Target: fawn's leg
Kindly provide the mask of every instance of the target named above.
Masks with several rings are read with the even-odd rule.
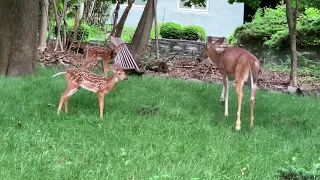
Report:
[[[108,64],[107,59],[102,59],[103,71],[106,76],[107,74],[107,66],[108,68],[107,62]]]
[[[58,114],[60,114],[61,109],[63,104],[65,104],[65,110],[67,113],[68,109],[68,102],[66,103],[64,102],[68,101],[69,97],[77,91],[79,89],[76,87],[69,87],[62,93],[58,108],[57,113]]]
[[[104,93],[99,92],[97,93],[98,97],[100,110],[100,118],[102,119],[103,118],[103,114],[104,102]]]
[[[65,112],[66,113],[68,113],[68,103],[69,97],[67,97],[64,102]]]
[[[223,77],[223,97],[225,109],[224,116],[228,116],[228,104],[229,88],[229,82],[228,77],[229,76],[225,75]]]
[[[87,70],[89,65],[91,64],[89,63],[93,63],[91,62],[95,59],[94,58],[93,56],[89,56],[88,53],[89,53],[87,50],[86,54],[86,58],[85,62],[82,67],[82,69]]]

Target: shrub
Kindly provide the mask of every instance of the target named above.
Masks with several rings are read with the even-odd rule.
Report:
[[[172,22],[167,22],[169,23],[165,23],[161,26],[160,31],[160,35],[163,37],[161,38],[174,39],[180,39],[181,35],[182,28],[180,24]]]
[[[206,36],[204,29],[202,27],[198,26],[190,25],[192,26],[187,26],[183,27],[181,34],[181,38],[187,40],[193,40],[195,41],[199,39],[201,40],[205,40]]]
[[[199,39],[201,35],[198,32],[194,27],[190,26],[186,26],[185,28],[184,26],[181,32],[181,38],[187,40],[191,40],[195,41]]]

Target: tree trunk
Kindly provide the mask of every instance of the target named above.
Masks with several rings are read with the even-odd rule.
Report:
[[[157,5],[157,0],[154,0],[154,8],[153,6],[154,10],[154,27],[155,33],[156,49],[156,60],[159,60],[159,48],[158,37],[158,33],[157,18],[157,13],[156,9]]]
[[[117,0],[117,4],[115,9],[113,13],[113,29],[117,23],[119,8],[120,10],[120,4],[123,2],[121,0]]]
[[[19,0],[11,0],[9,1],[0,1],[0,22],[1,26],[0,31],[0,47],[1,51],[0,56],[0,75],[17,76],[22,76],[26,75],[30,73],[36,72],[37,68],[37,61],[36,63],[37,53],[38,39],[37,39],[39,11],[39,1]]]
[[[42,53],[45,49],[46,47],[46,34],[48,26],[48,19],[49,15],[48,8],[49,4],[48,0],[41,0],[41,19],[40,30],[39,39],[38,48]]]
[[[118,17],[118,12],[120,8],[120,5],[122,1],[121,0],[117,0],[117,4],[115,9],[113,13],[113,17],[112,28],[110,35],[110,36],[114,36],[116,26]]]
[[[296,1],[296,6],[295,11],[293,16],[293,14],[291,5],[290,0],[285,0],[286,4],[286,13],[287,21],[289,29],[290,42],[291,58],[291,66],[290,77],[289,81],[290,85],[295,86],[297,85],[297,57],[296,38],[296,28],[298,12],[298,5],[299,1],[297,0]]]
[[[129,47],[131,51],[133,54],[133,56],[136,60],[138,65],[140,64],[140,60],[139,57],[143,54],[144,54],[147,48],[148,43],[150,36],[151,31],[154,18],[154,2],[153,0],[149,0],[146,5],[136,30],[133,37],[132,41]]]
[[[75,6],[75,11],[74,26],[74,30],[73,39],[70,43],[69,48],[68,46],[68,51],[70,51],[71,47],[72,47],[74,42],[77,40],[78,28],[78,24],[79,10],[78,6]]]
[[[61,21],[59,17],[58,10],[56,2],[56,0],[52,0],[53,2],[54,9],[56,21],[56,28],[57,32],[56,43],[54,50],[55,51],[57,51],[58,47],[59,43],[60,45],[61,51],[63,51],[63,48],[61,40],[61,35],[60,31],[61,25]]]
[[[66,14],[67,4],[68,0],[64,0],[63,12],[62,13],[63,29],[63,46],[66,47],[67,41],[66,33],[67,29]]]
[[[125,22],[128,16],[129,12],[132,7],[133,4],[135,0],[128,0],[128,4],[123,13],[121,17],[121,18],[117,24],[114,28],[114,32],[113,32],[115,37],[121,37],[121,36]]]

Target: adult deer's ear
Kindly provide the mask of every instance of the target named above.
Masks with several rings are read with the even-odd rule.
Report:
[[[219,38],[214,44],[218,45],[223,44],[224,40],[225,42],[225,37],[221,37],[223,38]]]
[[[207,37],[207,42],[210,43],[212,43],[212,37],[210,36]]]

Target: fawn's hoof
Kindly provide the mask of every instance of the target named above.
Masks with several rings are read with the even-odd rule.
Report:
[[[235,128],[238,132],[240,129],[240,125],[236,125],[236,128]]]

